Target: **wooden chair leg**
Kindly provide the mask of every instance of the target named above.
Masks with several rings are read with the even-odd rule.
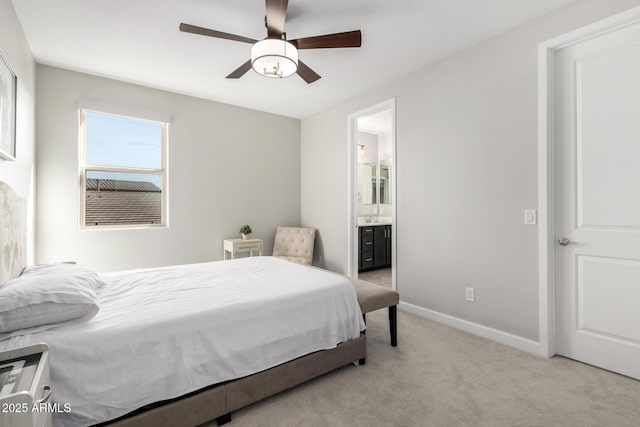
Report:
[[[389,306],[389,316],[390,332],[391,346],[397,347],[397,306]]]

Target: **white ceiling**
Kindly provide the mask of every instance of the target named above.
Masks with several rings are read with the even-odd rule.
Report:
[[[306,117],[369,89],[399,77],[432,62],[492,37],[574,0],[290,0],[286,30],[289,39],[362,29],[362,49],[300,50],[300,58],[323,78],[309,86],[297,76],[281,80],[264,78],[251,71],[238,81],[224,78],[249,58],[251,45],[179,32],[178,25],[183,22],[257,39],[267,36],[264,26],[265,0],[101,0],[12,0],[37,62],[222,102],[298,118]]]

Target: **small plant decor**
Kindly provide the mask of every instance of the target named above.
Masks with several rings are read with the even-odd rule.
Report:
[[[243,225],[240,229],[239,231],[243,238],[244,239],[246,239],[248,235],[252,234],[252,230],[250,226],[248,225]]]

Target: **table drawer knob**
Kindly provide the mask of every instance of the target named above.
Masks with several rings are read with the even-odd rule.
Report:
[[[50,386],[48,385],[43,386],[44,396],[40,399],[35,402],[39,404],[42,403],[46,403],[50,400],[52,392],[52,390]]]

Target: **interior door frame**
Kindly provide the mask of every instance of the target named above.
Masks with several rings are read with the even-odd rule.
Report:
[[[554,135],[554,56],[556,51],[574,45],[591,38],[609,33],[640,22],[640,7],[636,7],[539,44],[538,53],[538,203],[539,215],[538,246],[539,274],[539,333],[540,355],[550,357],[556,354],[555,319],[555,296],[556,248],[554,192],[555,187],[554,176],[554,150],[555,146]]]
[[[353,113],[348,116],[348,198],[348,217],[347,221],[348,253],[347,273],[349,277],[358,277],[358,271],[358,201],[357,180],[358,162],[356,146],[358,128],[357,124],[358,118],[391,109],[391,136],[392,154],[391,175],[392,229],[391,235],[392,239],[392,289],[397,290],[397,188],[397,173],[396,134],[396,97],[390,99]]]

